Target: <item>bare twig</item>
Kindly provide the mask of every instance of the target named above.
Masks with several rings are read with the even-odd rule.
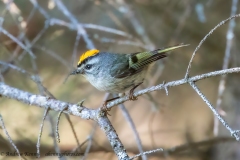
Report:
[[[134,96],[137,97],[144,94],[159,90],[164,89],[166,88],[164,87],[172,87],[185,84],[189,82],[194,82],[211,77],[213,77],[219,75],[223,75],[231,73],[236,73],[240,72],[240,67],[235,67],[237,68],[232,68],[224,70],[217,71],[211,72],[204,74],[199,75],[192,77],[191,77],[187,79],[184,78],[184,79],[174,81],[165,83],[163,84],[158,84],[160,85],[150,87],[139,91],[134,93]],[[114,106],[122,103],[129,100],[129,97],[127,96],[125,96],[123,97],[112,101],[107,104],[107,107],[110,108]]]
[[[232,16],[228,18],[227,19],[222,21],[211,30],[201,41],[194,51],[191,58],[188,66],[187,69],[185,76],[186,80],[189,76],[189,74],[191,67],[191,66],[193,59],[194,58],[196,53],[200,48],[203,43],[216,29],[225,24],[232,19],[239,17],[240,17],[240,14],[239,14]]]
[[[1,32],[5,35],[9,37],[9,38],[15,42],[23,49],[27,51],[32,58],[36,58],[32,51],[28,49],[30,48],[27,47],[15,37],[6,30],[0,26],[0,32]]]
[[[75,153],[75,152],[80,150],[83,145],[87,142],[88,142],[90,137],[89,136],[85,139],[87,140],[85,140],[78,146],[71,151],[71,153]]]
[[[106,32],[118,35],[129,38],[133,37],[127,33],[120,30],[115,29],[103,26],[92,24],[86,24],[82,23],[84,24],[78,24],[77,26],[81,25],[83,27],[87,29],[93,29]],[[64,26],[72,30],[77,30],[76,26],[71,23],[69,23],[65,21],[55,18],[51,18],[50,20],[49,18],[50,24],[51,25],[57,25]]]
[[[49,108],[46,108],[43,116],[41,126],[40,124],[40,129],[39,133],[36,148],[37,146],[37,155],[39,159],[40,156],[40,142],[42,134],[44,123],[45,120],[48,112],[49,110]]]
[[[142,48],[146,50],[149,50],[149,47],[140,42],[136,41],[128,40],[120,40],[112,39],[104,37],[100,38],[98,37],[94,37],[97,39],[101,42],[104,43],[109,43],[121,45],[125,45],[136,46]]]
[[[149,151],[144,152],[136,155],[130,158],[130,160],[134,159],[140,156],[149,154],[161,151],[162,153],[164,151],[163,148],[158,148],[160,149],[157,149]]]
[[[231,128],[228,124],[217,111],[212,105],[210,102],[203,94],[195,84],[194,82],[189,82],[189,83],[192,87],[198,94],[208,106],[212,111],[214,114],[218,119],[225,127],[231,134],[231,135],[235,137],[238,142],[240,139],[240,138],[236,131]]]
[[[75,130],[72,122],[69,115],[67,114],[65,114],[65,116],[70,126],[73,133],[75,139],[77,143],[77,146],[80,146],[80,144]]]
[[[222,69],[227,69],[229,65],[232,43],[233,37],[234,39],[234,35],[233,31],[235,26],[235,19],[231,19],[229,24],[228,29],[226,36],[227,41],[226,46],[225,54]],[[226,79],[226,75],[222,75],[220,80],[218,90],[218,97],[216,105],[217,112],[221,110],[221,106],[223,95],[223,93],[225,89]],[[237,8],[238,0],[232,0],[232,3],[231,16],[235,15],[237,11]],[[214,119],[214,134],[215,136],[218,135],[219,123],[219,122],[216,116]]]
[[[29,42],[27,38],[24,37],[25,41],[26,43],[27,41],[27,48],[30,48],[28,49],[32,48],[33,45],[38,41],[48,28],[49,26],[49,21],[46,21],[44,27],[43,28],[36,36],[33,40],[32,42]],[[21,60],[25,55],[26,51],[24,49],[23,53],[21,53],[21,57],[20,55],[18,59]],[[23,34],[25,34],[24,32]]]
[[[82,24],[78,22],[79,21],[73,19],[74,23],[72,24],[56,18],[51,18],[45,10],[39,5],[38,4],[36,0],[31,0],[29,1],[33,4],[34,8],[37,8],[40,12],[50,23],[50,25],[52,25],[56,24],[61,26],[65,26],[69,28],[69,29],[78,30],[79,27],[83,27],[85,28],[98,30],[102,31],[119,35],[130,38],[133,37],[128,34],[130,33],[126,33],[122,31],[115,29],[107,27],[94,24]],[[68,12],[65,6],[60,2],[59,2],[61,10],[63,9],[63,10]],[[67,16],[72,16],[71,12],[67,13]]]
[[[82,25],[80,25],[78,21],[75,17],[75,16],[71,14],[62,2],[61,0],[54,0],[55,4],[56,4],[60,11],[62,11],[65,16],[74,24],[78,31],[82,36],[87,45],[87,48],[91,49],[95,48],[94,44],[93,43],[88,37],[86,30],[84,29]]]
[[[126,0],[117,0],[116,2],[122,7],[118,7],[118,10],[124,14],[129,20],[129,21],[135,29],[138,35],[142,37],[141,38],[145,44],[149,47],[149,50],[153,50],[155,47],[153,43],[150,39],[148,35],[146,33],[144,28],[135,16],[133,11],[128,5],[125,1]]]
[[[47,116],[47,119],[50,125],[50,129],[49,127],[50,131],[50,136],[53,140],[53,141],[55,152],[61,154],[60,147],[59,149],[58,143],[56,139],[55,132],[54,128],[55,128],[53,119],[51,115],[49,113]],[[58,155],[59,160],[66,160],[66,158],[64,156],[60,157]]]
[[[15,70],[27,76],[34,82],[39,86],[40,85],[46,93],[52,97],[54,97],[41,83],[41,82],[38,76],[33,75],[30,73],[26,71],[25,70],[18,67],[9,63],[4,62],[0,61],[0,64],[6,66]]]
[[[115,35],[120,35],[128,38],[132,38],[132,36],[128,33],[124,32],[120,30],[115,29],[107,27],[94,24],[83,24],[81,25],[85,28],[98,30],[110,33],[117,34]]]
[[[215,145],[219,143],[226,142],[234,142],[235,140],[234,138],[230,137],[215,137],[217,138],[209,139],[197,142],[193,142],[177,146],[168,149],[164,149],[160,148],[158,149],[145,152],[143,153],[148,154],[158,152],[160,153],[158,155],[166,156],[167,155],[175,155],[179,153],[184,152],[184,153],[189,150],[193,150],[195,151],[197,149],[201,150],[201,147],[207,146],[211,146]],[[136,158],[140,156],[141,156],[141,153],[130,158],[131,160]]]
[[[18,155],[20,159],[24,159],[23,158],[20,153],[17,147],[12,140],[7,130],[6,129],[3,119],[1,113],[0,116],[0,123],[1,127],[5,133],[7,137],[7,138],[12,146],[14,148]]]
[[[58,142],[59,143],[60,143],[60,139],[59,128],[59,124],[61,115],[65,109],[66,110],[68,107],[68,105],[67,105],[64,107],[63,108],[59,113],[58,118],[57,116],[56,130],[56,138]]]

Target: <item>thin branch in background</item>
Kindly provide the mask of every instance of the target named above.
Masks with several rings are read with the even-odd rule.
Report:
[[[9,64],[14,64],[15,60],[18,55],[18,53],[20,50],[21,49],[20,46],[17,46],[13,53],[7,61]],[[9,71],[9,67],[8,66],[4,66],[2,69],[2,74],[4,75],[5,74]]]
[[[4,78],[2,73],[2,69],[0,67],[0,81],[4,83],[5,83]]]
[[[83,27],[89,29],[93,29],[106,32],[118,35],[129,38],[133,38],[132,37],[130,34],[123,31],[107,27],[94,24],[82,24]]]
[[[32,48],[33,45],[38,41],[48,28],[49,26],[49,21],[46,21],[44,26],[42,30],[38,33],[32,41],[33,42],[28,42],[27,45],[28,48]],[[22,60],[22,59],[25,55],[26,51],[23,51],[23,54],[22,52],[18,59],[21,60]],[[28,41],[25,37],[25,42],[27,40]]]
[[[212,29],[211,30],[200,42],[199,44],[194,51],[191,58],[188,66],[186,71],[185,78],[187,79],[189,77],[189,73],[191,68],[191,65],[193,61],[193,57],[194,58],[196,53],[200,48],[203,43],[216,29],[225,24],[232,19],[240,17],[240,14],[239,14],[232,16],[222,21]]]
[[[28,76],[28,78],[29,76],[31,80],[35,81],[35,76],[34,76],[30,73],[23,69],[21,69],[21,68],[16,66],[9,63],[8,63],[1,61],[0,60],[0,64],[5,66],[9,66],[8,67],[13,69],[23,74]]]
[[[25,70],[18,67],[14,65],[1,61],[0,60],[0,64],[6,66],[15,70],[27,76],[28,77],[34,82],[38,85],[42,85],[41,86],[43,89],[49,96],[54,97],[47,89],[47,88],[44,87],[41,83],[40,79],[34,75],[26,71]]]
[[[71,151],[71,153],[74,153],[80,150],[83,145],[87,143],[90,139],[89,140],[90,137],[89,136],[85,139],[87,140],[85,140],[78,146]]]
[[[155,148],[157,146],[155,142],[154,137],[153,127],[152,127],[154,123],[152,122],[154,122],[154,118],[155,118],[158,112],[154,112],[153,111],[152,116],[151,115],[148,123],[148,128],[151,142],[152,148]]]
[[[0,32],[7,36],[8,37],[16,43],[23,49],[29,53],[29,54],[32,58],[36,58],[36,57],[31,50],[30,51],[28,47],[27,47],[15,37],[6,30],[0,26]]]
[[[26,24],[28,24],[35,14],[37,10],[38,9],[34,6],[30,13],[26,19]]]
[[[174,44],[172,45],[174,45],[176,40],[177,40],[181,32],[184,28],[187,23],[186,23],[188,19],[191,14],[193,6],[195,2],[196,1],[186,0],[188,1],[183,1],[183,2],[186,7],[186,8],[182,14],[181,12],[181,15],[178,20],[178,24],[176,28],[173,33],[174,33],[170,41],[170,45]]]
[[[121,110],[124,117],[130,126],[130,127],[133,132],[134,137],[136,142],[137,142],[137,146],[140,153],[140,154],[143,153],[143,148],[141,140],[135,125],[129,113],[128,114],[128,109],[127,111],[126,107],[122,104],[117,105],[119,106]],[[144,154],[141,156],[142,160],[147,160],[146,154],[145,156]]]
[[[12,146],[14,148],[20,159],[26,159],[22,157],[17,147],[12,140],[7,130],[6,129],[3,119],[2,115],[0,113],[0,125],[4,132],[7,137],[8,140]]]
[[[34,7],[38,9],[41,14],[47,19],[50,19],[50,17],[46,11],[38,4],[37,0],[30,0],[30,1]]]
[[[42,119],[42,123],[40,124],[40,128],[38,138],[36,148],[37,146],[37,157],[40,158],[40,142],[43,130],[44,122],[46,118],[47,114],[49,110],[49,108],[46,108]]]
[[[136,155],[132,157],[130,157],[130,160],[134,159],[143,155],[145,155],[157,152],[163,152],[164,151],[163,148],[159,148],[154,150],[144,152]]]
[[[132,38],[132,36],[127,33],[120,30],[119,30],[112,28],[107,27],[94,24],[86,24],[82,23],[84,24],[78,24],[78,26],[81,25],[83,27],[87,29],[93,29],[105,32],[114,34],[129,38]],[[55,18],[51,18],[50,20],[49,18],[50,24],[51,25],[55,25],[64,26],[70,29],[71,30],[78,30],[75,25],[74,25],[71,23]]]
[[[66,104],[64,108],[63,106],[63,108],[59,113],[58,118],[57,116],[56,130],[56,138],[58,142],[59,144],[60,142],[60,138],[59,129],[59,125],[61,114],[64,113],[62,112],[68,108],[68,107]]]
[[[39,6],[36,0],[30,0],[34,6],[34,7],[39,9],[40,13],[48,20],[45,21],[49,21],[50,25],[54,25],[55,24],[68,27],[69,29],[73,29],[78,31],[78,35],[79,34],[83,36],[83,38],[89,47],[87,48],[95,48],[92,42],[88,37],[87,33],[84,28],[94,29],[102,31],[119,35],[124,36],[129,38],[133,37],[127,33],[126,33],[122,31],[107,27],[93,24],[83,24],[79,23],[75,17],[71,14],[63,4],[62,2],[57,0],[57,2],[55,2],[60,10],[65,12],[63,13],[70,19],[72,23],[69,23],[62,20],[60,20],[56,18],[51,18],[43,8]]]
[[[235,19],[231,19],[233,20],[230,20],[227,33],[226,36],[226,41],[227,39],[226,46],[224,60],[223,64],[222,69],[227,69],[229,65],[231,52],[232,45],[232,41],[234,37],[234,32],[233,32],[235,25]],[[217,111],[222,111],[221,106],[223,95],[225,89],[226,81],[226,75],[222,75],[220,80],[218,88],[218,96],[216,106]],[[232,0],[231,16],[235,15],[237,11],[238,1],[239,0]],[[213,131],[215,136],[219,135],[218,134],[219,126],[219,122],[216,116],[214,119],[214,129]]]
[[[65,114],[65,116],[67,120],[70,125],[70,127],[73,133],[75,139],[77,143],[77,146],[80,146],[80,144],[75,130],[72,122],[69,115],[67,114]]]
[[[18,36],[18,40],[20,41],[24,38],[25,34],[25,31],[23,31],[26,26],[22,26],[20,23],[23,23],[24,21],[22,17],[19,12],[18,16],[17,20],[18,19],[17,21],[13,14],[13,13],[7,5],[10,5],[10,0],[9,2],[6,6],[7,9],[10,13],[12,17],[12,18],[18,27],[18,28],[21,32]],[[15,59],[16,61],[16,56],[18,56],[18,52],[20,51],[21,47],[18,45],[17,45],[11,56],[8,61],[9,63],[13,63],[14,61]],[[34,15],[36,11],[36,10],[35,6],[30,13],[29,17],[28,15],[26,22],[25,20],[25,23],[27,25],[30,20],[31,20]],[[7,72],[9,68],[10,67],[5,66],[5,67],[2,71],[3,74]],[[16,7],[16,6],[13,1],[13,4],[12,1],[11,2],[12,3],[11,5],[13,5]],[[19,23],[19,19],[21,19],[23,20]]]
[[[63,58],[53,51],[46,48],[42,46],[36,45],[32,48],[34,48],[38,49],[49,55],[61,63],[68,68],[69,68],[70,71],[69,63]]]
[[[91,133],[90,134],[88,138],[88,144],[85,151],[83,156],[82,156],[81,160],[85,160],[86,159],[88,154],[90,151],[92,145],[93,137],[96,131],[97,127],[98,126],[96,122],[94,122]]]
[[[36,63],[34,59],[31,59],[31,62],[33,70],[35,74],[34,77],[35,75],[36,84],[37,82],[38,89],[40,93],[40,94],[44,95],[44,92],[46,88],[44,87],[43,86],[39,75],[38,74],[38,69]]]
[[[49,131],[50,129],[50,135],[53,140],[54,148],[55,152],[60,154],[61,152],[56,139],[55,137],[55,133],[54,128],[55,128],[52,116],[49,114],[47,115],[47,119],[49,122],[50,126]],[[59,157],[61,156],[58,156],[59,160],[65,160],[67,159],[63,156]]]
[[[185,144],[184,144],[167,149],[158,148],[160,149],[158,149],[145,152],[143,153],[148,154],[159,152],[158,156],[162,156],[166,157],[166,155],[178,155],[180,153],[185,153],[190,150],[190,151],[193,150],[195,152],[201,151],[201,148],[207,146],[211,146],[211,147],[217,144],[227,142],[235,142],[235,139],[231,137],[215,137],[217,138],[209,139],[197,142],[193,142]],[[140,156],[141,156],[141,153],[130,158],[131,160],[136,158]]]
[[[141,42],[129,40],[120,40],[112,39],[104,37],[100,38],[97,36],[95,36],[93,37],[102,43],[109,43],[121,45],[125,45],[136,46],[142,48],[146,50],[149,50],[149,47],[141,43]]]
[[[55,3],[59,10],[62,11],[63,14],[74,24],[78,31],[82,36],[87,45],[87,48],[91,49],[95,48],[94,44],[93,43],[88,37],[88,35],[86,31],[79,23],[75,16],[71,14],[62,2],[61,0],[54,0]]]
[[[74,64],[74,62],[76,59],[78,51],[78,47],[81,35],[80,32],[77,32],[77,35],[75,40],[74,47],[73,51],[72,56],[71,64]]]
[[[5,1],[2,2],[5,3],[6,6],[3,10],[1,14],[3,17],[4,17],[9,9],[11,4],[13,1],[14,0],[8,0],[7,2]]]
[[[22,39],[26,40],[25,35],[25,33],[24,28],[25,28],[27,24],[31,19],[31,17],[28,17],[27,19],[28,21],[24,21],[20,13],[21,13],[19,9],[15,3],[11,1],[8,2],[11,2],[5,5],[7,5],[6,7],[10,14],[13,20],[17,26],[20,32],[20,33],[17,39],[20,43]],[[20,46],[21,47],[22,47],[20,44],[18,47],[17,45],[17,47],[14,52],[14,55],[18,53],[15,53],[19,51],[19,47]],[[33,59],[35,55],[33,56],[32,57],[30,53],[30,55]],[[31,51],[31,54],[32,52],[29,47],[28,49]],[[17,18],[15,18],[15,15],[17,15]],[[15,11],[18,10],[18,12]],[[25,49],[24,52],[26,52]],[[14,7],[14,12],[13,10]],[[11,38],[10,36],[9,38]],[[13,38],[15,38],[14,36]],[[19,21],[20,20],[22,21]]]
[[[217,111],[212,105],[210,102],[205,96],[199,89],[195,84],[194,82],[189,82],[189,83],[192,87],[203,100],[208,106],[212,111],[214,114],[218,119],[231,134],[231,135],[235,137],[238,142],[240,139],[240,138],[237,132],[231,128],[228,124]]]
[[[198,19],[201,23],[205,23],[206,21],[206,17],[204,11],[204,5],[201,3],[197,3],[195,6],[195,10],[197,14],[198,18]]]
[[[159,111],[159,106],[162,104],[158,103],[158,101],[156,99],[155,100],[153,94],[145,94],[146,99],[151,103],[151,107],[153,112]]]
[[[141,24],[137,19],[134,14],[133,10],[131,9],[130,8],[125,1],[126,0],[117,0],[116,3],[118,3],[119,6],[115,6],[113,5],[118,11],[122,13],[127,17],[139,36],[140,36],[143,41],[148,47],[149,50],[152,50],[156,48],[154,44],[150,39],[148,35],[146,33],[144,28]],[[107,2],[109,2],[111,4],[108,0]]]

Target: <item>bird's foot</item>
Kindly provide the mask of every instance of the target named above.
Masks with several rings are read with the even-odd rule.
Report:
[[[118,97],[114,97],[116,98],[109,99],[104,102],[102,107],[101,108],[102,111],[107,115],[111,116],[109,113],[111,109],[112,108],[108,108],[107,105],[107,103],[114,100],[120,98]]]
[[[111,111],[111,108],[107,108],[107,102],[106,100],[101,108],[101,111],[104,112],[105,116],[106,115],[112,116],[108,113]]]
[[[129,100],[130,100],[134,101],[138,99],[138,98],[134,96],[134,91],[137,87],[143,83],[144,82],[142,82],[138,84],[131,89],[129,93]]]

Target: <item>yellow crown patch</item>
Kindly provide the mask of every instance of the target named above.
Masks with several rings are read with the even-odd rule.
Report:
[[[89,57],[93,56],[99,53],[100,51],[96,49],[91,49],[93,50],[89,50],[84,53],[81,55],[79,60],[78,65],[82,63],[83,61]]]

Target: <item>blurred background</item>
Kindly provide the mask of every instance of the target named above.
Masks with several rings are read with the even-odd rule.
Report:
[[[137,90],[159,84],[184,78],[188,64],[193,52],[204,36],[221,21],[239,12],[240,2],[236,0],[177,0],[134,0],[130,1],[118,0],[21,0],[0,0],[0,24],[5,32],[0,33],[0,61],[12,64],[38,77],[45,88],[56,98],[62,101],[76,103],[85,98],[84,105],[90,108],[99,108],[103,102],[105,93],[97,90],[87,82],[83,76],[72,76],[64,83],[65,78],[76,66],[80,55],[89,49],[96,48],[102,51],[107,51],[119,53],[130,53],[175,45],[181,43],[190,44],[190,46],[176,50],[167,58],[159,61],[152,65],[146,77],[146,81]],[[187,84],[168,89],[168,96],[164,90],[158,91],[139,97],[137,101],[124,102],[127,112],[117,106],[112,109],[109,117],[130,157],[140,152],[133,129],[126,115],[128,112],[132,119],[141,140],[143,151],[160,148],[164,148],[167,152],[158,152],[146,156],[148,160],[171,159],[180,159],[199,160],[206,159],[231,160],[240,159],[240,146],[225,128],[222,124],[214,123],[214,116],[209,108],[189,85]],[[92,121],[70,116],[71,121],[76,133],[78,141],[74,136],[67,117],[62,115],[59,127],[60,143],[55,144],[56,140],[54,135],[58,112],[50,111],[45,121],[41,141],[41,159],[60,159],[55,156],[44,156],[49,152],[54,153],[60,150],[62,153],[75,151],[84,153],[86,149],[90,149],[84,158],[88,160],[109,159],[117,159],[106,137],[100,128]],[[240,33],[239,19],[237,18],[219,28],[203,43],[193,60],[190,76],[197,75],[226,68],[235,67],[240,65],[239,47]],[[7,130],[20,152],[36,153],[37,140],[44,112],[42,108],[27,105],[11,99],[0,98],[0,113],[3,118]],[[215,77],[202,80],[196,83],[210,101],[224,117],[232,128],[240,130],[240,100],[239,74],[230,74],[225,77]],[[1,81],[11,86],[31,93],[49,95],[36,83],[31,80],[29,76],[11,68],[1,63]],[[0,152],[15,152],[4,133],[0,129]],[[55,3],[61,1],[71,15],[72,19],[64,15],[65,10]],[[0,159],[18,159],[18,156],[10,157],[0,156]],[[23,50],[21,44],[32,51],[33,55]],[[81,159],[81,157],[64,157],[68,159]],[[25,159],[35,159],[36,157],[26,156]],[[137,159],[147,159],[144,156]],[[75,22],[79,22],[78,29]]]

